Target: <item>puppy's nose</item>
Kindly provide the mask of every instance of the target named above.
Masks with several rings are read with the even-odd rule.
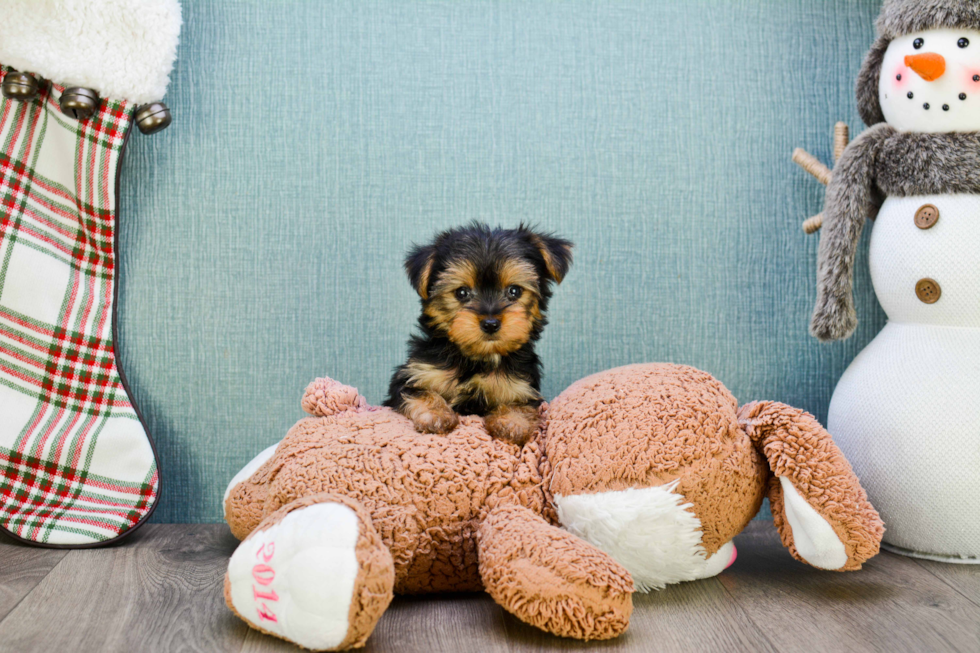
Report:
[[[480,324],[481,329],[484,333],[489,334],[493,334],[499,331],[501,327],[501,323],[499,319],[492,318],[488,318],[482,320]]]

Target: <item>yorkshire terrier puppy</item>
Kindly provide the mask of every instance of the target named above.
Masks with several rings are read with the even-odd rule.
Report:
[[[522,446],[537,428],[540,397],[541,363],[533,348],[547,322],[545,314],[553,283],[560,283],[570,267],[572,243],[549,234],[536,233],[522,224],[516,229],[493,229],[478,222],[443,232],[430,244],[413,248],[404,262],[411,283],[421,298],[422,312],[418,322],[421,332],[409,340],[409,359],[394,372],[385,404],[410,418],[420,433],[447,433],[456,427],[459,414],[484,416],[490,435]]]

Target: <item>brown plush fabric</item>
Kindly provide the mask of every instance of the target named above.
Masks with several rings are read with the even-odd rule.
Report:
[[[702,544],[709,556],[740,532],[757,513],[764,495],[768,467],[738,425],[736,400],[723,385],[707,373],[689,367],[663,364],[625,366],[578,381],[561,394],[549,407],[548,457],[557,463],[550,488],[554,494],[571,495],[657,486],[679,481],[677,492],[684,496],[702,522]]]
[[[783,543],[796,559],[805,562],[798,554],[784,510],[781,486],[776,477],[786,477],[801,495],[833,528],[838,537],[844,544],[849,560],[841,571],[858,570],[864,562],[878,553],[884,529],[881,519],[870,503],[851,467],[830,436],[814,417],[803,411],[777,402],[754,402],[743,407],[738,414],[744,430],[763,451],[775,476],[769,481],[769,495],[774,521]]]
[[[321,378],[307,386],[301,404],[304,411],[310,415],[324,417],[351,410],[369,410],[370,408],[364,398],[360,396],[356,388],[338,382],[328,378]]]
[[[225,515],[235,536],[242,537],[287,511],[328,496],[344,498],[377,533],[382,548],[390,552],[394,592],[411,593],[488,589],[503,606],[524,620],[557,634],[587,639],[614,637],[628,626],[633,583],[627,571],[591,545],[559,528],[553,497],[660,486],[672,482],[701,523],[703,548],[710,556],[739,532],[758,511],[771,473],[758,448],[765,448],[774,470],[790,475],[804,497],[813,501],[844,536],[858,566],[877,545],[875,528],[868,527],[873,511],[839,453],[809,416],[791,409],[744,413],[742,426],[735,399],[714,377],[689,367],[653,364],[622,367],[581,380],[540,411],[539,429],[525,446],[519,447],[489,437],[481,417],[462,417],[457,428],[447,435],[420,435],[407,418],[389,409],[370,407],[354,389],[324,378],[309,386],[302,405],[315,416],[298,421],[272,455],[250,478],[231,489]],[[786,462],[773,447],[797,432],[805,433]],[[366,598],[362,606],[373,628],[375,604]],[[773,494],[774,510],[782,521],[778,494]],[[370,630],[358,624],[358,635]]]
[[[614,639],[627,629],[632,611],[633,582],[628,572],[606,554],[580,539],[548,523],[527,509],[515,504],[491,510],[478,532],[481,577],[487,591],[496,602],[523,621],[556,635],[586,640]]]
[[[490,508],[503,502],[522,503],[542,512],[544,508],[543,480],[538,469],[539,446],[533,442],[522,449],[489,437],[480,417],[462,417],[458,428],[448,435],[420,435],[406,418],[387,408],[374,410],[353,399],[345,405],[358,405],[356,409],[298,421],[279,446],[275,456],[229,495],[227,518],[235,536],[250,532],[256,508],[247,504],[248,498],[260,495],[255,485],[267,485],[262,514],[267,515],[295,500],[311,494],[333,493],[351,497],[365,506],[394,559],[396,578],[395,592],[405,594],[481,590],[475,538],[476,530]],[[305,396],[320,396],[317,402],[304,401],[304,405],[334,405],[327,398],[340,384],[320,379],[309,388]]]
[[[277,460],[274,456],[264,464],[248,479],[235,486],[229,494],[224,505],[225,519],[229,526],[232,533],[237,539],[242,540],[258,526],[265,515],[264,509],[268,488],[267,482],[273,466]]]
[[[319,494],[296,500],[266,517],[245,540],[279,523],[291,512],[320,503],[338,503],[351,508],[356,514],[358,519],[359,535],[355,550],[359,570],[355,583],[348,618],[348,632],[344,640],[334,650],[343,650],[363,647],[378,621],[393,599],[394,574],[392,556],[373,526],[370,515],[359,503],[345,496],[333,494]],[[238,616],[244,619],[232,605],[230,580],[226,572],[224,587],[226,604]],[[260,627],[251,620],[246,620],[252,627],[275,637],[280,635]]]

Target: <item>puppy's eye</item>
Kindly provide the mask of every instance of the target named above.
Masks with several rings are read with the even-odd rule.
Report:
[[[455,296],[457,300],[461,302],[465,302],[469,300],[471,296],[471,292],[469,288],[462,287],[455,290]]]
[[[515,301],[521,297],[523,293],[523,288],[514,285],[507,288],[506,293],[508,300]]]
[[[962,48],[966,48],[969,46],[970,42],[968,39],[964,38],[960,38],[958,41],[958,47]]]
[[[913,42],[913,47],[918,50],[922,48],[924,44],[924,40],[921,38],[916,38]]]

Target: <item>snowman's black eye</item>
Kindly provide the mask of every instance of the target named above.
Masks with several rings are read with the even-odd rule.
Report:
[[[958,41],[958,46],[961,48],[966,48],[968,47],[970,43],[968,39],[964,38],[960,38]]]
[[[921,38],[916,38],[913,42],[913,47],[918,50],[922,48],[924,44],[924,40]]]

